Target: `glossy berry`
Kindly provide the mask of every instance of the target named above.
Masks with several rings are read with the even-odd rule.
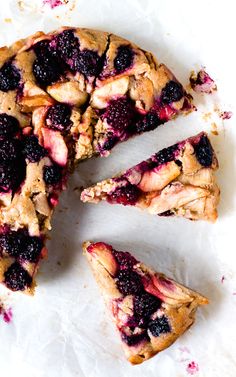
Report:
[[[211,166],[213,159],[213,150],[209,140],[206,135],[203,135],[198,143],[195,147],[194,146],[196,156],[199,163],[205,167],[207,167]]]
[[[22,243],[22,247],[19,254],[19,258],[31,262],[37,262],[38,259],[40,254],[43,247],[43,243],[41,239],[39,237],[33,236],[25,236]]]
[[[135,205],[138,200],[140,196],[140,191],[138,187],[134,185],[130,184],[126,184],[128,185],[122,187],[118,187],[114,192],[107,196],[107,201],[111,203],[116,203],[124,205]]]
[[[59,80],[61,74],[61,70],[59,65],[57,61],[52,57],[48,56],[43,56],[45,57],[40,57],[36,58],[33,64],[33,72],[35,77],[39,84],[44,86],[52,84],[54,82],[58,81],[58,78]]]
[[[0,159],[1,163],[8,163],[14,160],[16,160],[19,155],[20,150],[20,146],[18,140],[17,140],[11,139],[13,140],[0,140]]]
[[[19,123],[17,119],[16,118],[5,113],[1,113],[3,114],[0,114],[0,138],[12,137],[19,129]]]
[[[134,53],[131,47],[126,45],[122,46],[119,46],[117,52],[117,54],[114,60],[114,67],[116,71],[116,73],[120,73],[131,67],[133,63],[134,57]]]
[[[74,70],[79,71],[77,72],[81,73],[87,77],[96,76],[100,73],[101,69],[101,60],[99,56],[96,51],[85,49],[77,55],[73,65]]]
[[[46,150],[39,144],[38,139],[36,136],[32,135],[31,136],[27,136],[24,140],[23,153],[26,158],[31,162],[37,162],[46,155]]]
[[[136,296],[134,298],[134,311],[137,316],[142,319],[145,319],[150,317],[161,305],[161,301],[156,297],[146,292]]]
[[[162,150],[155,154],[155,158],[158,164],[158,165],[162,164],[175,160],[175,156],[176,152],[178,149],[178,144],[176,144],[174,145],[169,147]]]
[[[1,67],[0,72],[0,90],[6,92],[10,90],[14,90],[14,89],[18,88],[20,82],[21,76],[20,78],[20,74],[16,67],[10,62],[7,62]]]
[[[0,246],[2,250],[8,254],[13,257],[18,257],[22,249],[23,236],[22,232],[13,232],[15,231],[2,235],[0,238]]]
[[[106,119],[108,125],[112,127],[115,131],[118,131],[118,134],[123,131],[127,129],[132,123],[134,116],[134,109],[131,103],[127,98],[123,97],[115,100],[111,100],[104,114],[102,115],[102,119]]]
[[[26,270],[17,262],[15,262],[10,266],[4,274],[5,279],[4,281],[7,287],[12,290],[14,291],[23,290],[31,285],[32,281],[32,278]]]
[[[138,344],[143,341],[148,341],[149,339],[148,335],[147,335],[146,330],[139,334],[129,335],[128,335],[123,332],[121,332],[121,337],[122,341],[123,341],[129,346],[134,346]]]
[[[143,287],[142,283],[141,278],[136,272],[129,270],[120,270],[118,274],[116,279],[116,283],[118,288],[121,293],[125,295],[136,294],[140,293],[141,290],[142,292]]]
[[[55,50],[55,54],[60,58],[68,63],[69,63],[69,59],[72,59],[76,57],[79,53],[79,42],[78,38],[74,36],[73,30],[65,30],[59,34],[55,37],[51,43],[51,47]]]
[[[101,151],[108,151],[110,150],[116,145],[119,140],[117,137],[109,136],[108,137],[108,138],[104,143],[101,148]]]
[[[13,165],[8,165],[2,164],[4,165],[0,165],[0,192],[8,192],[9,190],[13,190],[17,187],[19,179],[18,180],[18,175],[17,168]]]
[[[53,55],[53,52],[50,46],[50,41],[45,39],[38,42],[34,45],[33,46],[34,51],[37,57],[39,57],[43,58],[48,57]]]
[[[46,119],[46,123],[48,127],[61,131],[68,131],[72,125],[72,121],[70,119],[71,113],[71,109],[68,105],[64,104],[57,104],[55,105],[50,107],[47,113]]]
[[[171,80],[172,81],[169,81],[163,89],[161,95],[161,102],[164,104],[168,104],[172,102],[178,101],[183,97],[184,93],[183,88],[181,84],[175,81]]]
[[[164,316],[157,318],[149,323],[148,328],[153,336],[156,337],[160,336],[162,334],[169,333],[171,330],[171,328],[168,320],[166,316],[162,315]]]
[[[45,166],[43,172],[43,177],[46,184],[51,185],[56,184],[60,182],[62,178],[62,171],[60,166],[54,164],[54,165],[49,166]]]
[[[163,123],[163,122],[154,111],[151,111],[145,115],[143,119],[138,121],[136,125],[136,130],[139,134],[140,133],[148,131],[153,130]]]
[[[119,265],[119,269],[121,270],[132,269],[134,265],[138,263],[138,261],[128,252],[113,251],[113,253]]]

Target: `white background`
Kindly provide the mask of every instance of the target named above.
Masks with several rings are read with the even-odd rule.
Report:
[[[213,96],[195,96],[198,112],[169,123],[150,133],[133,139],[116,147],[108,159],[95,159],[82,163],[70,181],[68,191],[64,193],[54,217],[48,259],[43,262],[38,277],[38,287],[34,297],[27,297],[22,294],[8,294],[2,286],[0,293],[6,305],[12,307],[13,320],[9,325],[0,318],[0,376],[15,377],[131,377],[183,377],[188,375],[186,368],[189,362],[194,360],[200,366],[196,377],[236,377],[236,294],[236,230],[236,202],[235,198],[236,170],[235,148],[236,142],[235,116],[223,122],[213,111],[215,104],[222,110],[232,110],[236,115],[235,96],[236,87],[235,70],[236,7],[235,1],[143,0],[116,1],[102,0],[70,0],[68,4],[52,11],[48,6],[42,7],[42,0],[29,1],[3,0],[0,6],[0,45],[8,43],[39,30],[49,31],[61,25],[85,26],[113,32],[132,40],[142,47],[155,53],[159,60],[167,64],[183,83],[187,84],[190,71],[204,65],[217,82],[219,92]],[[101,296],[81,251],[81,243],[86,239],[111,242],[117,249],[134,251],[135,256],[183,283],[205,294],[210,300],[210,305],[199,309],[195,325],[170,348],[140,366],[130,366],[123,356],[118,337],[106,313]],[[196,223],[182,219],[162,218],[152,216],[135,209],[103,203],[96,205],[82,204],[74,188],[88,185],[141,161],[160,149],[203,130],[210,130],[212,121],[217,122],[218,136],[210,135],[219,159],[220,168],[217,174],[222,193],[219,209],[219,219],[215,225],[202,222]],[[202,115],[212,111],[212,115],[206,122]],[[11,22],[6,22],[5,18],[11,18]],[[18,4],[23,3],[23,11]],[[221,283],[223,274],[226,279]]]

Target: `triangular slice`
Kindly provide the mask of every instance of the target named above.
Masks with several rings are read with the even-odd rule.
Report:
[[[181,113],[188,113],[191,109],[190,98],[172,73],[162,64],[156,61],[154,57],[129,41],[105,32],[87,29],[65,27],[48,34],[40,32],[23,40],[18,41],[11,46],[0,48],[0,280],[10,289],[33,293],[34,279],[40,259],[46,255],[45,241],[47,233],[51,228],[50,222],[54,208],[58,201],[58,196],[65,185],[68,173],[72,170],[77,162],[95,155],[107,156],[115,144],[143,132],[152,130]]]
[[[127,359],[133,364],[138,364],[148,359],[169,346],[192,325],[195,319],[194,317],[197,307],[208,303],[207,298],[167,277],[163,274],[155,271],[141,262],[137,260],[128,252],[117,251],[111,246],[105,243],[101,242],[96,243],[86,242],[83,246],[86,256],[92,268],[95,277],[104,297],[105,302],[119,332]]]
[[[103,199],[112,204],[120,204],[134,206],[148,211],[149,213],[162,216],[170,216],[174,215],[181,216],[194,220],[202,219],[214,222],[217,218],[217,206],[220,194],[219,189],[215,181],[214,172],[218,167],[218,162],[210,142],[206,133],[202,132],[196,136],[187,139],[160,151],[145,161],[112,178],[104,180],[82,191],[81,198],[83,202],[97,203]]]

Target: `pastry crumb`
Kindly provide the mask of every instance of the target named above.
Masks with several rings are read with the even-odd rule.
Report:
[[[207,121],[211,118],[212,114],[211,112],[206,112],[208,113],[203,113],[202,118],[204,121]]]
[[[217,124],[214,122],[212,122],[211,125],[211,133],[216,136],[219,135],[217,128]]]
[[[210,94],[217,90],[217,87],[215,82],[209,75],[205,70],[203,67],[199,72],[191,71],[189,80],[191,88],[196,92]]]
[[[10,18],[5,18],[4,21],[6,23],[11,23],[12,21],[12,19]]]

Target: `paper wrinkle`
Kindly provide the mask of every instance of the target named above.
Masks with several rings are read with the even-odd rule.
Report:
[[[133,41],[145,49],[150,50],[162,61],[168,65],[183,83],[187,84],[190,71],[205,66],[217,83],[219,92],[211,96],[193,94],[199,111],[161,126],[157,130],[135,138],[116,147],[109,158],[92,159],[80,165],[69,182],[68,191],[64,193],[54,216],[48,259],[42,262],[37,281],[38,285],[34,298],[20,294],[10,294],[6,298],[6,288],[0,286],[0,297],[4,296],[13,313],[13,320],[8,325],[0,317],[0,375],[23,377],[141,377],[188,377],[187,366],[193,360],[199,367],[196,377],[220,377],[226,373],[228,377],[235,377],[236,369],[236,294],[236,263],[235,242],[236,196],[235,192],[236,178],[236,131],[233,118],[224,121],[215,115],[213,110],[216,105],[222,110],[229,109],[236,115],[236,106],[230,100],[235,97],[235,87],[232,83],[232,73],[235,69],[232,47],[236,26],[233,17],[236,11],[234,2],[228,2],[226,7],[222,7],[222,2],[207,2],[200,0],[196,3],[185,0],[181,3],[168,0],[127,0],[123,2],[104,0],[69,0],[67,4],[51,10],[49,6],[43,6],[43,0],[11,0],[1,2],[0,23],[1,30],[0,45],[8,44],[39,30],[50,31],[62,25],[82,26],[111,31]],[[104,241],[113,244],[116,249],[132,251],[136,257],[160,271],[200,292],[209,298],[210,304],[198,311],[195,325],[170,348],[140,366],[133,367],[125,360],[118,337],[106,311],[100,293],[85,259],[82,254],[81,245],[84,240]],[[196,223],[182,219],[153,217],[136,209],[102,203],[97,205],[82,204],[79,199],[79,191],[74,188],[84,187],[124,170],[148,157],[160,149],[201,131],[208,131],[219,160],[220,168],[217,175],[222,191],[222,198],[219,208],[219,219],[215,225],[200,222]],[[212,121],[216,122],[219,136],[214,136],[210,133]],[[205,23],[203,19],[202,8],[205,14],[214,14]],[[224,54],[219,52],[219,45],[224,46]],[[204,120],[204,114],[211,112],[211,116]],[[230,24],[233,30],[228,34]],[[221,282],[222,274],[226,278]]]

